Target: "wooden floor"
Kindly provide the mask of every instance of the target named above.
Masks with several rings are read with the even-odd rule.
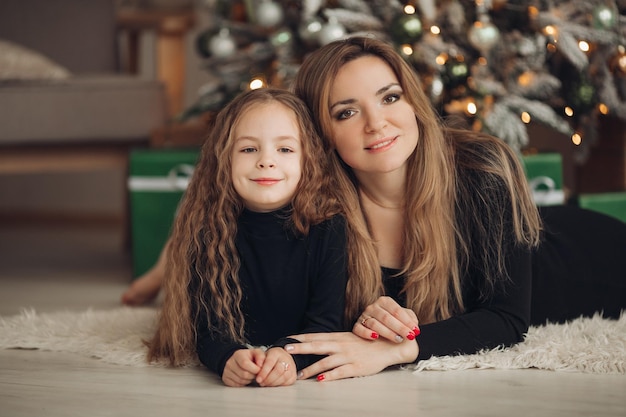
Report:
[[[202,369],[134,368],[107,364],[96,359],[67,354],[24,350],[0,350],[0,417],[41,416],[333,416],[543,416],[626,416],[626,376],[552,372],[535,370],[511,371],[479,370],[447,372],[424,372],[416,374],[401,370],[391,370],[375,376],[334,382],[299,381],[294,386],[281,388],[227,388],[213,375]],[[114,229],[58,227],[54,228],[0,226],[0,316],[16,315],[23,307],[32,307],[41,312],[93,308],[102,309],[116,307],[121,293],[128,283],[130,271],[128,256],[122,248],[121,234]]]

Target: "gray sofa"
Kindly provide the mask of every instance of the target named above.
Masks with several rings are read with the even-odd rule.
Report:
[[[166,115],[165,87],[159,81],[143,79],[120,72],[118,62],[118,42],[115,15],[115,4],[113,0],[1,0],[0,5],[0,40],[26,48],[43,56],[66,72],[51,76],[43,70],[31,75],[27,67],[8,75],[0,68],[0,172],[26,169],[19,159],[26,161],[30,154],[35,155],[43,170],[46,164],[42,157],[49,153],[52,157],[65,149],[79,155],[80,149],[97,158],[99,146],[106,155],[113,149],[120,149],[120,156],[124,157],[124,148],[138,144],[148,143],[151,132],[165,123]],[[48,165],[53,168],[57,165],[52,158]]]
[[[28,185],[31,193],[38,193],[35,187],[46,188],[42,176],[53,178],[102,178],[102,173],[114,172],[115,200],[122,199],[122,222],[128,232],[126,177],[130,147],[148,146],[152,132],[166,123],[167,113],[165,86],[161,82],[121,73],[118,61],[118,38],[114,0],[0,0],[0,176],[12,184],[17,179]],[[101,182],[83,185],[83,190],[95,190],[101,186]],[[27,54],[7,54],[7,45],[11,51],[26,49]],[[9,218],[24,216],[23,211],[8,212]],[[48,209],[43,205],[39,211],[47,219]],[[66,174],[49,176],[49,172]],[[30,219],[32,213],[26,213],[26,219]]]

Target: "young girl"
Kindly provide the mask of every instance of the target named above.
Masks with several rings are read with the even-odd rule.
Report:
[[[165,357],[174,366],[182,364],[195,350],[201,362],[220,376],[225,385],[239,387],[255,382],[262,386],[277,386],[294,384],[297,370],[310,365],[316,356],[292,356],[282,348],[288,343],[296,341],[285,336],[297,333],[340,331],[343,327],[346,279],[345,225],[332,177],[327,175],[326,158],[305,105],[290,92],[272,89],[262,89],[243,93],[221,111],[204,146],[194,175],[179,210],[168,246],[168,258],[164,283],[165,295],[158,330],[149,345],[149,361]]]

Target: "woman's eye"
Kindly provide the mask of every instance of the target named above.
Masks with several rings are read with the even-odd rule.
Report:
[[[384,97],[383,101],[388,104],[391,103],[393,103],[399,100],[401,96],[401,94],[397,93],[392,93],[394,94],[390,94]]]
[[[336,114],[336,119],[341,120],[346,119],[354,115],[355,113],[355,111],[350,109],[346,109]]]

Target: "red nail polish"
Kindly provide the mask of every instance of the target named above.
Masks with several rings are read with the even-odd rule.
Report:
[[[317,376],[317,381],[323,381],[325,379],[325,375],[323,374],[321,374]]]
[[[413,332],[409,332],[406,337],[407,337],[408,340],[414,340],[415,338],[415,334]]]
[[[371,334],[371,338],[374,339],[378,339],[379,335],[375,332],[372,332]]]
[[[422,331],[418,328],[420,327],[416,327],[413,329],[413,333],[416,335],[414,336],[418,336],[421,332]]]

